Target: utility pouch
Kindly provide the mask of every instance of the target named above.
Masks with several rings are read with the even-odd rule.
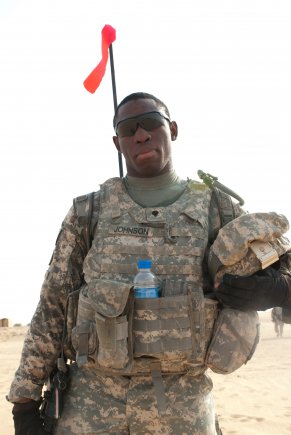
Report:
[[[201,351],[205,333],[204,327],[205,323],[203,306],[204,302],[202,289],[196,289],[194,283],[178,282],[176,286],[175,282],[169,281],[164,284],[162,293],[165,297],[139,299],[135,299],[134,324],[134,357],[148,356],[157,358],[161,360],[169,360],[185,358],[190,361],[194,361]]]
[[[96,355],[98,344],[95,323],[95,311],[91,308],[91,303],[88,297],[88,287],[86,283],[80,290],[79,295],[78,311],[77,313],[76,326],[73,327],[71,334],[72,345],[75,351],[76,355],[75,359],[79,367],[91,360],[95,362],[97,357]]]
[[[205,364],[215,373],[226,374],[232,373],[250,360],[254,353],[260,338],[259,326],[260,326],[258,314],[256,311],[241,311],[230,308],[223,308],[219,314],[214,327],[213,336],[206,354]]]
[[[132,362],[132,328],[133,306],[133,293],[128,284],[111,280],[96,279],[91,281],[88,285],[88,299],[95,312],[95,316],[96,328],[99,344],[97,355],[97,362],[100,367],[116,369],[126,369]]]

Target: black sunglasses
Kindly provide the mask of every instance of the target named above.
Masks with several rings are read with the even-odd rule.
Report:
[[[163,125],[164,125],[164,120],[171,122],[169,118],[161,113],[157,111],[153,111],[149,112],[136,116],[127,118],[117,123],[115,129],[116,135],[120,137],[133,136],[136,132],[139,126],[147,131],[151,131]]]

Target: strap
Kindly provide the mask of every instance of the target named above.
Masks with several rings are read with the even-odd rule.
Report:
[[[60,369],[61,365],[63,368],[63,363],[61,363],[61,360],[65,361],[64,351],[66,336],[67,338],[67,327],[68,311],[70,298],[74,298],[78,301],[79,298],[80,288],[75,290],[70,293],[69,294],[67,298],[66,303],[64,315],[64,325],[62,334],[61,345],[61,351],[60,356],[58,360],[58,365]]]
[[[166,412],[166,401],[165,390],[163,382],[163,380],[161,372],[161,365],[159,361],[158,361],[151,364],[151,371],[155,393],[156,394],[157,404],[159,414],[162,415]]]
[[[80,226],[84,232],[84,236],[86,241],[87,252],[91,248],[94,228],[96,224],[92,218],[93,214],[94,196],[95,192],[91,192],[91,193],[75,198],[73,201],[78,220]]]
[[[75,211],[77,215],[78,222],[84,233],[86,243],[87,253],[91,247],[93,236],[93,232],[96,222],[93,226],[93,221],[92,217],[93,213],[94,192],[73,199],[73,204]],[[75,289],[69,294],[67,298],[64,316],[64,324],[61,345],[61,351],[58,364],[61,366],[62,365],[61,360],[65,361],[64,350],[65,342],[67,335],[67,326],[68,312],[69,302],[70,298],[75,297],[78,302],[80,289]]]
[[[221,266],[223,266],[223,265],[219,258],[212,252],[211,252],[209,256],[208,267],[208,269],[213,279]]]
[[[221,224],[222,228],[224,226],[235,218],[235,215],[234,206],[230,196],[219,189],[215,187],[213,189],[214,197],[216,200],[218,207],[220,216]]]
[[[134,311],[134,307],[135,299],[134,295],[133,286],[130,290],[130,291],[127,304],[126,309],[128,320],[128,353],[129,361],[132,362],[133,360],[133,341],[134,343],[133,334],[133,327]]]
[[[205,184],[213,190],[220,214],[221,224],[222,227],[235,218],[235,214],[234,207],[231,197],[232,197],[238,200],[241,207],[244,203],[244,200],[240,196],[230,189],[224,185],[219,182],[217,177],[215,177],[208,173],[204,173],[202,170],[198,170],[198,175],[200,179],[202,179]]]
[[[82,323],[79,327],[79,337],[78,350],[76,360],[79,366],[83,365],[84,364],[88,361],[88,349],[89,345],[88,342],[89,328],[89,324],[87,323]]]

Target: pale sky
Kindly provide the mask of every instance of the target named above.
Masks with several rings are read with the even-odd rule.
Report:
[[[105,2],[84,0],[0,0],[0,124],[1,230],[1,288],[0,317],[9,317],[13,323],[29,323],[36,306],[41,286],[61,223],[75,197],[98,189],[99,184],[109,177],[118,176],[118,160],[112,140],[113,101],[109,66],[99,89],[92,95],[83,88],[83,81],[101,59],[101,30],[106,23],[116,28],[116,40],[113,45],[118,102],[130,92],[143,91],[152,93],[164,100],[179,127],[179,136],[173,147],[175,169],[182,178],[191,177],[197,179],[197,169],[211,173],[245,199],[245,210],[284,213],[291,221],[290,174],[291,112],[291,0],[231,0],[151,1],[109,0]]]

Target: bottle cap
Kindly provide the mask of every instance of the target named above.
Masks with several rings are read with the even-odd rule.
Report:
[[[151,260],[138,260],[138,268],[141,269],[147,269],[151,268],[152,263]]]

